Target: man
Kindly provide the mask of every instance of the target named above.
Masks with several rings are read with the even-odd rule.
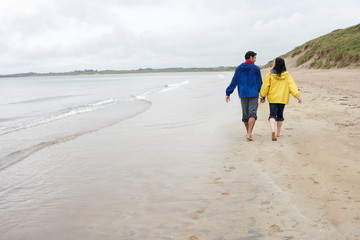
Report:
[[[252,51],[248,51],[245,55],[245,62],[238,66],[230,84],[226,90],[226,102],[230,102],[230,96],[236,87],[238,88],[238,94],[241,100],[242,112],[243,113],[242,120],[246,128],[248,141],[253,141],[252,135],[252,131],[254,127],[257,115],[259,92],[261,88],[262,84],[262,80],[261,75],[260,68],[254,64],[256,60],[256,53]]]

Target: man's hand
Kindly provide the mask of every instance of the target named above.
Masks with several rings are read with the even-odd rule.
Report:
[[[230,102],[230,96],[226,96],[226,101],[227,103]]]
[[[260,98],[260,102],[263,103],[266,101],[265,96],[264,98]]]

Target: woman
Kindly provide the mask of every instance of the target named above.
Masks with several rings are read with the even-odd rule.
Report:
[[[272,135],[272,140],[276,141],[281,135],[280,131],[284,120],[283,113],[285,105],[289,103],[289,98],[290,92],[297,100],[300,105],[302,101],[298,89],[291,75],[287,72],[284,59],[280,58],[276,58],[274,61],[274,65],[273,69],[268,72],[265,78],[260,91],[261,101],[262,103],[265,102],[265,97],[266,95],[269,103],[270,111],[269,119]],[[277,126],[277,132],[275,135],[275,121]]]

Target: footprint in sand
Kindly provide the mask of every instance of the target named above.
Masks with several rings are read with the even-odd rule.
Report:
[[[292,236],[286,236],[285,235],[284,240],[291,240],[295,238]]]
[[[236,168],[232,166],[230,167],[228,167],[224,166],[226,172],[231,172],[235,170],[236,170]]]
[[[271,204],[271,202],[269,201],[264,201],[266,202],[262,202],[261,205],[262,206],[267,206]]]
[[[191,236],[187,239],[190,240],[198,240],[198,237],[194,236]]]
[[[227,192],[224,192],[220,195],[222,196],[218,199],[223,199],[229,196],[231,194]]]
[[[200,218],[199,217],[203,214],[204,214],[205,210],[205,208],[202,209],[197,211],[192,214],[192,219],[196,220]]]
[[[313,184],[319,184],[319,182],[315,180],[315,179],[311,177],[310,180],[312,180]]]
[[[351,127],[357,125],[357,123],[353,122],[349,122],[347,123],[335,123],[336,126],[344,128],[347,127]]]
[[[215,184],[219,184],[222,183],[221,178],[216,178],[214,179],[213,180],[214,185]]]
[[[274,224],[269,227],[273,232],[280,232],[281,228],[275,224]]]

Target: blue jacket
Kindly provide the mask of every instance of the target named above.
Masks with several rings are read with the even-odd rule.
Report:
[[[237,68],[230,84],[227,88],[226,91],[226,96],[230,96],[233,92],[236,87],[238,87],[238,94],[240,98],[247,97],[259,97],[259,92],[261,88],[262,84],[262,80],[261,75],[260,68],[253,63],[251,62],[245,62],[240,65]]]

